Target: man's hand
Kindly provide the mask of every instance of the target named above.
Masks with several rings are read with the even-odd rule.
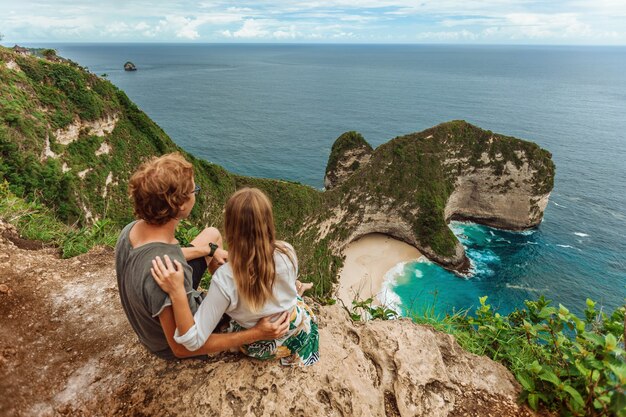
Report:
[[[304,283],[298,280],[296,280],[296,286],[297,294],[300,296],[302,296],[304,292],[313,288],[313,283]]]
[[[219,266],[220,266],[224,264],[228,261],[228,252],[220,248],[217,248],[213,256],[213,259],[215,263]]]
[[[289,312],[282,312],[274,322],[271,321],[276,317],[272,316],[265,317],[258,321],[254,327],[259,333],[259,340],[269,340],[278,339],[284,336],[287,332],[289,330],[290,316]]]
[[[175,259],[173,264],[168,255],[164,256],[165,264],[158,255],[153,261],[152,259],[152,264],[151,273],[156,282],[162,290],[172,296],[172,294],[181,291],[185,294],[184,283],[184,271],[181,263]]]

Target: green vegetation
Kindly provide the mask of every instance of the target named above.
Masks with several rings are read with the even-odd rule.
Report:
[[[468,351],[489,357],[502,363],[511,370],[523,387],[522,400],[527,402],[535,410],[542,405],[565,416],[626,416],[626,367],[624,345],[624,316],[626,308],[622,307],[609,314],[597,309],[595,303],[588,298],[583,320],[563,306],[553,307],[550,302],[542,297],[535,301],[525,301],[526,308],[517,310],[507,316],[499,315],[486,303],[487,297],[481,297],[480,306],[472,316],[463,311],[454,315],[438,316],[431,310],[412,315],[415,322],[432,325],[435,329],[455,335],[460,345]]]
[[[41,53],[46,59],[51,60],[57,58],[57,51],[54,49],[50,49],[46,48],[41,51]]]
[[[394,310],[386,306],[377,305],[373,305],[373,298],[369,298],[362,301],[356,299],[352,301],[352,308],[350,312],[350,316],[353,321],[357,321],[374,320],[378,319],[383,320],[391,320],[399,317],[398,313]]]
[[[28,201],[11,193],[8,182],[4,181],[0,183],[0,217],[17,227],[22,238],[38,241],[59,248],[62,257],[67,258],[79,255],[86,252],[93,247],[101,245],[110,247],[114,246],[120,230],[107,219],[96,221],[90,226],[70,226],[60,221],[50,209],[36,201]]]
[[[352,130],[341,135],[333,144],[326,168],[326,174],[336,169],[339,159],[349,150],[360,148],[364,148],[370,152],[373,150],[370,144],[366,142],[362,135],[359,133]],[[358,167],[358,161],[357,165],[350,168],[357,169]]]
[[[410,314],[414,322],[431,326],[436,330],[454,335],[461,346],[472,353],[487,356],[505,365],[515,376],[523,388],[521,399],[536,411],[541,406],[565,416],[626,416],[626,360],[624,324],[626,307],[620,307],[610,314],[605,313],[591,300],[587,299],[584,318],[580,318],[561,305],[557,308],[542,297],[535,301],[525,301],[525,307],[504,316],[494,311],[487,302],[487,296],[480,298],[480,306],[472,316],[467,310],[446,315],[437,315],[434,310],[436,295],[433,303],[422,310]],[[397,313],[384,306],[372,306],[372,298],[362,301],[354,300],[350,315],[354,321],[376,319],[388,320],[397,318]]]

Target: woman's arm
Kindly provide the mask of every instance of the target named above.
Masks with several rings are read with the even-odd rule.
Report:
[[[230,304],[230,300],[222,293],[217,284],[214,283],[210,285],[207,296],[205,297],[192,319],[194,323],[185,329],[186,322],[181,325],[178,318],[187,319],[187,315],[181,316],[177,309],[179,304],[183,303],[188,311],[189,308],[186,296],[183,298],[178,294],[176,295],[177,299],[172,298],[173,309],[177,325],[177,329],[174,335],[174,340],[178,343],[183,345],[188,349],[193,351],[202,347],[210,337]]]
[[[207,341],[200,349],[193,351],[189,350],[174,340],[176,325],[173,311],[171,307],[166,307],[159,316],[160,322],[169,345],[174,354],[178,358],[184,358],[214,353],[238,347],[244,344],[249,344],[259,340],[269,340],[281,338],[289,330],[290,315],[286,312],[281,315],[278,320],[272,321],[273,317],[266,317],[260,320],[253,328],[238,332],[225,334],[215,333],[211,334]]]
[[[184,273],[181,263],[174,259],[173,264],[169,256],[164,255],[164,263],[159,256],[155,258],[151,272],[156,282],[169,296],[171,300],[174,319],[176,329],[173,336],[175,342],[184,345],[188,350],[193,351],[197,350],[203,346],[219,322],[222,316],[230,304],[230,300],[222,294],[217,285],[211,285],[207,295],[193,317],[187,297],[187,292],[184,286]]]
[[[168,307],[158,316],[169,344],[177,357],[184,357],[216,352],[260,340],[269,340],[281,337],[289,330],[289,315],[285,313],[272,323],[269,318],[262,319],[251,329],[235,334],[230,335],[212,334],[223,314],[229,306],[230,302],[215,284],[211,285],[208,293],[194,316],[192,316],[184,286],[184,273],[181,264],[176,260],[172,263],[169,257],[165,254],[163,263],[159,256],[153,260],[153,266],[151,270],[153,277],[162,290],[169,294],[173,307]]]

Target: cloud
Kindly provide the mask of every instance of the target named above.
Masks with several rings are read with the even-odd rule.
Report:
[[[277,30],[272,33],[273,38],[278,39],[295,39],[302,35],[296,30],[296,26],[295,25],[291,25],[285,30],[284,28],[282,29]]]
[[[198,27],[204,23],[199,19],[195,19],[178,16],[168,16],[166,19],[159,22],[158,30],[161,31],[166,30],[174,32],[176,37],[179,38],[193,40],[199,38]]]
[[[419,40],[426,41],[445,42],[472,41],[476,40],[480,36],[475,33],[471,32],[467,30],[463,30],[459,31],[444,31],[426,32],[418,33],[415,37]]]
[[[434,41],[462,41],[466,40],[487,42],[496,41],[527,41],[542,40],[561,41],[581,39],[593,40],[598,39],[618,39],[624,35],[616,31],[599,30],[582,21],[580,15],[576,13],[511,13],[501,16],[496,16],[488,18],[472,18],[444,19],[440,24],[445,27],[456,27],[463,26],[472,28],[455,31],[430,31],[417,34],[417,38],[421,40]]]
[[[174,34],[175,37],[180,39],[195,40],[201,38],[199,31],[202,26],[207,25],[222,25],[240,21],[241,16],[236,13],[212,13],[210,14],[203,14],[192,17],[187,17],[179,15],[167,16],[165,19],[161,19],[155,29],[155,32],[165,34]]]
[[[252,19],[247,19],[244,23],[242,27],[237,31],[233,33],[233,37],[238,38],[255,38],[266,37],[268,36],[267,23]]]
[[[509,24],[508,27],[513,28],[516,33],[522,37],[537,38],[568,37],[573,35],[578,36],[585,36],[591,34],[592,30],[590,26],[581,22],[576,14],[570,13],[545,14],[521,13],[515,13],[504,16]]]
[[[303,35],[296,30],[296,25],[292,24],[289,25],[279,21],[268,19],[261,20],[253,19],[246,19],[239,30],[234,31],[226,30],[221,32],[222,36],[229,38],[252,39],[257,39],[261,38],[282,40],[293,39]]]
[[[345,16],[338,17],[340,21],[351,22],[358,22],[362,23],[374,21],[379,19],[379,17],[374,16],[352,15],[345,15]]]
[[[233,2],[222,0],[156,2],[145,0],[103,2],[99,0],[36,0],[30,1],[0,0],[0,30],[5,36],[5,42],[62,41],[150,40],[169,41],[241,41],[258,39],[283,41],[382,42],[411,42],[570,43],[601,43],[626,44],[626,29],[623,23],[626,16],[626,0],[556,0],[552,2],[529,0],[483,0],[476,2],[460,0],[274,0]]]
[[[494,25],[500,24],[504,24],[505,20],[501,18],[495,17],[463,17],[459,18],[448,18],[444,19],[440,22],[443,27],[473,26]]]
[[[145,22],[139,22],[135,24],[128,24],[124,22],[114,22],[105,26],[103,31],[107,36],[116,37],[123,37],[139,33],[147,37],[151,37],[155,36],[155,32],[151,26]]]

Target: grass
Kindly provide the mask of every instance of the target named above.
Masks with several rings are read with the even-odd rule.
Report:
[[[10,191],[8,184],[5,180],[0,185],[0,217],[17,228],[24,239],[39,241],[52,246],[58,247],[63,258],[68,258],[88,252],[92,248],[100,245],[111,247],[115,246],[119,231],[109,220],[96,221],[92,226],[84,227],[71,226],[59,220],[50,209],[36,201],[29,201],[17,196]]]

